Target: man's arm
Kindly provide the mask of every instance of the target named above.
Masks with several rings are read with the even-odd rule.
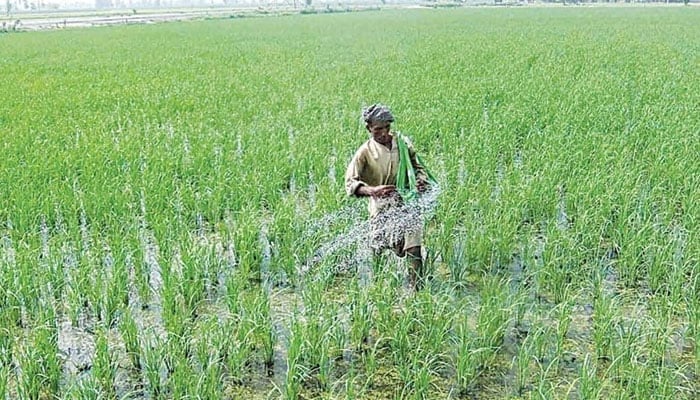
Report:
[[[347,168],[345,175],[345,186],[346,192],[349,196],[366,197],[375,197],[380,198],[392,196],[396,193],[396,188],[392,185],[371,186],[362,180],[362,173],[366,167],[365,154],[362,147],[360,148],[353,157]]]
[[[365,163],[362,148],[360,148],[355,154],[347,167],[345,175],[345,188],[348,196],[361,196],[365,189],[358,190],[368,185],[364,181],[363,183],[361,176],[365,166]]]

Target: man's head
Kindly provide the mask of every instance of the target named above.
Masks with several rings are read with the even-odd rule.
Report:
[[[381,103],[378,103],[362,109],[362,117],[365,123],[369,125],[374,122],[386,122],[390,123],[394,121],[394,118],[389,108]]]
[[[363,109],[362,117],[366,125],[366,128],[370,133],[375,141],[384,145],[388,145],[391,143],[392,137],[390,133],[390,126],[394,119],[393,115],[388,107],[379,103],[378,103]]]

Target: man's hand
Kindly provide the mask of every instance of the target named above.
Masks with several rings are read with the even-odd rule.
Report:
[[[399,195],[394,185],[382,185],[380,186],[375,186],[373,192],[370,196],[377,198],[387,198]]]
[[[423,193],[427,191],[429,187],[429,183],[423,180],[418,180],[416,184],[416,188],[419,193]]]
[[[356,193],[362,196],[367,196],[375,198],[387,198],[399,195],[394,185],[381,185],[379,186],[362,186],[358,188]]]

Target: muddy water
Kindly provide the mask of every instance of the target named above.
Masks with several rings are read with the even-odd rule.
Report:
[[[63,319],[58,322],[58,347],[64,359],[64,372],[73,376],[89,371],[92,366],[95,350],[95,337],[91,327],[86,326],[86,318],[83,316],[78,326],[73,326],[69,320]]]
[[[612,330],[610,339],[615,347],[621,346],[623,340],[631,340],[635,346],[639,346],[634,357],[640,357],[634,362],[646,362],[647,357],[653,357],[654,337],[660,337],[665,343],[663,352],[664,368],[668,368],[681,384],[677,389],[684,393],[697,389],[698,385],[688,383],[698,379],[693,369],[693,346],[689,345],[688,322],[681,314],[669,315],[667,301],[655,297],[644,287],[633,289],[625,288],[619,280],[615,265],[620,249],[612,245],[602,249],[597,271],[598,277],[587,283],[579,282],[570,286],[573,290],[566,299],[570,324],[565,332],[564,351],[561,358],[540,360],[539,367],[556,362],[556,378],[553,382],[558,392],[571,389],[574,396],[577,390],[582,366],[585,359],[592,356],[594,366],[604,373],[614,365],[607,359],[595,359],[594,320],[600,311],[594,306],[596,297],[600,296],[614,302],[611,318]],[[551,340],[555,339],[557,324],[561,317],[557,311],[563,305],[549,302],[546,297],[537,293],[538,288],[528,286],[527,277],[526,246],[521,243],[514,255],[510,267],[510,295],[521,296],[529,302],[521,325],[511,325],[497,357],[503,365],[508,365],[504,380],[499,385],[512,388],[518,374],[518,352],[533,333],[534,326],[546,327]],[[682,259],[685,244],[683,230],[674,223],[667,230],[673,253],[673,261],[678,266]],[[557,229],[566,234],[572,223],[567,213],[565,193],[560,189],[555,221]],[[540,233],[534,235],[530,244],[532,250],[529,262],[534,263],[535,268],[540,267],[547,239]],[[535,392],[534,375],[529,378],[525,392]],[[510,392],[505,396],[522,396],[528,393]],[[637,332],[639,337],[629,339],[630,332]],[[537,367],[530,363],[529,368],[534,371]]]
[[[524,343],[535,334],[535,328],[543,327],[545,338],[551,341],[556,328],[558,305],[549,302],[528,284],[529,267],[541,268],[546,242],[540,231],[524,237],[517,248],[510,265],[510,295],[526,303],[521,325],[510,324],[501,347],[487,369],[481,372],[472,393],[460,394],[454,387],[449,371],[433,377],[433,383],[440,398],[506,398],[510,396],[527,396],[537,390],[535,385],[539,368],[546,368],[553,359],[544,358],[530,364],[531,371],[523,391],[518,391],[514,383],[518,378],[517,361]],[[283,388],[286,379],[288,347],[292,317],[304,314],[302,288],[274,287],[268,273],[263,275],[262,285],[268,295],[272,323],[276,338],[273,363],[269,371],[263,365],[253,365],[249,380],[242,385],[226,385],[226,393],[235,398],[263,399],[276,396],[276,388]],[[574,387],[584,358],[594,353],[593,344],[594,293],[584,285],[583,289],[573,293],[569,299],[571,323],[565,335],[564,358],[558,361],[556,376],[547,383],[554,385],[559,394]],[[81,315],[75,327],[63,318],[58,323],[58,345],[64,365],[65,384],[85,379],[90,374],[95,350],[94,322]],[[625,327],[648,323],[658,317],[660,311],[647,304],[645,294],[622,289],[615,271],[616,250],[600,255],[600,292],[618,303],[616,323]],[[339,255],[340,271],[356,269],[360,288],[367,289],[377,284],[369,257],[361,242],[335,236],[333,247],[320,247],[320,258],[305,271],[307,280],[329,279],[327,275],[336,271],[324,271],[329,257]],[[150,265],[150,282],[153,286],[154,296],[147,308],[136,307],[132,310],[139,329],[145,337],[165,336],[158,297],[162,284],[157,256],[157,243],[144,231],[144,262]],[[141,387],[141,377],[132,370],[117,329],[108,333],[109,345],[119,364],[116,387],[120,398],[142,399],[147,397]],[[687,338],[688,325],[674,316],[668,327],[651,327],[655,329],[669,329],[672,341],[669,348],[669,359],[676,363],[675,370],[685,380],[691,381],[697,378],[687,365],[692,365],[694,348]],[[379,365],[373,385],[362,393],[363,398],[391,398],[398,395],[396,390],[402,383],[389,354],[379,352]],[[362,368],[362,354],[347,349],[343,354],[343,359],[334,361],[337,383],[334,394],[345,393],[339,387],[345,385],[360,385],[349,372],[351,368]],[[343,276],[328,289],[327,294],[343,304],[339,312],[340,324],[349,325],[347,277]],[[231,269],[236,265],[231,244],[221,243],[221,239],[212,234],[203,239],[201,232],[193,236],[204,246],[214,246],[218,257],[225,259]],[[349,224],[357,218],[356,211],[348,211],[314,222],[306,233],[311,238],[342,218]],[[479,300],[478,290],[461,287],[461,300],[455,300],[454,309],[466,312],[478,310]],[[674,261],[683,260],[686,235],[681,227],[674,227],[669,234],[674,240]],[[556,219],[552,222],[565,233],[571,224],[567,216],[564,196],[560,196]],[[217,309],[218,296],[214,295],[202,309],[203,314],[228,318],[224,309]],[[266,250],[267,234],[261,232],[260,241],[263,252],[261,269],[269,272],[272,255]],[[5,263],[12,258],[12,244],[6,234],[3,240],[3,255]],[[450,287],[449,278],[437,274],[436,291]],[[349,230],[351,238],[364,238],[367,232]],[[399,299],[396,303],[398,313],[406,305]],[[136,300],[137,296],[132,286],[129,299]],[[72,254],[64,258],[70,265]],[[225,283],[226,274],[217,278]],[[437,269],[445,270],[447,266],[440,264]],[[309,388],[305,393],[316,393]],[[602,360],[601,371],[606,367]],[[75,251],[63,248],[68,253]]]
[[[302,302],[301,295],[295,290],[288,288],[271,291],[269,296],[271,317],[274,331],[276,338],[276,344],[274,350],[274,356],[272,369],[268,373],[271,382],[278,387],[284,387],[287,374],[287,356],[290,337],[290,328],[294,314]],[[258,385],[262,385],[265,382],[259,382]]]

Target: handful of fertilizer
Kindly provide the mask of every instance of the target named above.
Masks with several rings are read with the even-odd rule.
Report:
[[[397,174],[397,190],[401,196],[406,202],[417,198],[420,194],[417,187],[417,181],[416,172],[410,158],[409,147],[412,147],[412,143],[407,136],[399,132],[395,132],[397,139],[399,154],[399,166]],[[424,172],[427,176],[427,183],[432,186],[437,186],[437,181],[427,168],[419,156],[415,153],[416,162],[423,167]]]

